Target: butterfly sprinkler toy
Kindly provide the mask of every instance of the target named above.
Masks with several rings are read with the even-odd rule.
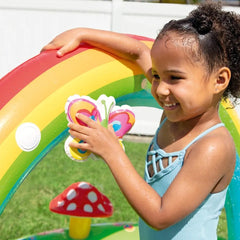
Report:
[[[110,201],[106,196],[96,193],[97,190],[89,183],[78,183],[71,184],[65,191],[50,202],[49,209],[54,212],[67,215],[74,216],[70,218],[69,229],[69,237],[76,239],[86,239],[90,232],[90,226],[91,222],[90,217],[102,217],[111,216],[113,212],[113,208]],[[128,105],[117,106],[114,97],[110,96],[102,95],[96,100],[95,100],[87,96],[74,95],[69,97],[65,105],[65,111],[68,121],[85,126],[87,126],[75,116],[79,113],[89,117],[95,121],[99,122],[102,126],[106,127],[110,124],[112,124],[114,131],[124,149],[121,138],[131,129],[135,122],[135,116],[131,109]],[[70,159],[80,162],[84,162],[89,156],[94,154],[91,151],[70,147],[69,143],[73,141],[78,142],[84,142],[80,139],[74,138],[71,135],[66,139],[64,147],[66,153]],[[87,201],[82,202],[83,198]]]
[[[69,97],[66,103],[65,108],[65,112],[67,116],[67,120],[70,122],[76,123],[84,126],[85,124],[79,120],[75,115],[79,113],[89,117],[95,121],[99,122],[103,126],[107,128],[110,124],[112,125],[115,133],[118,138],[121,145],[124,148],[122,141],[123,136],[131,129],[135,122],[135,116],[130,106],[127,105],[117,106],[115,100],[112,96],[108,97],[105,95],[100,95],[96,101],[88,96],[73,95]],[[64,148],[67,155],[70,159],[80,162],[87,160],[87,158],[94,155],[93,153],[87,150],[83,150],[71,147],[69,145],[70,142],[74,141],[79,143],[84,142],[80,139],[74,138],[71,135],[66,139]]]

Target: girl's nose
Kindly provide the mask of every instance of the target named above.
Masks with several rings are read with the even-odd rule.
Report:
[[[160,96],[164,96],[164,97],[169,95],[170,93],[170,89],[168,83],[163,80],[152,84],[152,94],[154,94],[160,97]]]

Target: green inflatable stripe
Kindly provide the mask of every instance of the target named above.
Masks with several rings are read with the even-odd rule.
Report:
[[[238,155],[240,154],[240,141],[237,141],[238,139],[240,140],[240,134],[233,121],[225,108],[221,105],[220,106],[219,111],[222,122],[224,122],[225,125],[227,129],[228,129],[234,140],[236,148]]]
[[[4,186],[4,188],[0,188],[0,214],[1,214],[6,205],[18,188],[23,181],[32,170],[47,153],[58,143],[67,135],[67,123],[66,116],[63,111],[59,116],[50,123],[46,128],[42,130],[41,135],[41,140],[39,146],[34,150],[30,152],[22,152],[19,156],[14,162],[3,177],[0,182],[0,186]],[[116,98],[120,96],[141,90],[141,82],[144,77],[143,75],[137,75],[137,76],[125,78],[107,85],[102,88],[95,91],[88,95],[94,99],[96,99],[103,93],[109,96],[113,96]],[[63,108],[64,111],[64,105]]]
[[[131,240],[139,240],[138,227],[136,224],[123,223],[109,224],[105,223],[107,224],[94,224],[91,226],[91,230],[89,235],[86,239],[86,240],[90,239],[99,240]],[[21,240],[71,240],[73,239],[69,237],[69,234],[68,229],[61,229],[50,232],[48,232],[40,234],[33,236],[29,236]]]

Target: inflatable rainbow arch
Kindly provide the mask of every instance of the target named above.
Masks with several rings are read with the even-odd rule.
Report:
[[[151,95],[141,88],[141,84],[144,77],[140,68],[132,63],[122,59],[117,58],[110,54],[99,50],[87,45],[82,45],[76,50],[61,58],[56,58],[56,51],[50,51],[44,52],[24,63],[12,71],[0,80],[0,193],[0,214],[1,214],[9,200],[22,182],[28,174],[50,149],[66,136],[67,132],[67,122],[64,110],[64,106],[68,97],[75,94],[86,95],[96,99],[102,94],[110,95],[115,97],[118,105],[127,104],[133,106],[140,105],[144,102],[145,106],[157,107]],[[229,108],[229,103],[222,103],[220,107],[220,112],[222,119],[234,138],[237,150],[237,163],[234,176],[229,188],[225,205],[226,207],[228,226],[228,239],[233,240],[240,239],[240,161],[239,157],[240,151],[240,122],[237,113],[233,108]],[[27,134],[28,131],[36,133],[28,136],[34,145],[29,146],[25,139],[21,139],[21,135]],[[150,48],[154,40],[138,36],[132,36],[135,38],[146,43]],[[25,152],[21,148],[21,144],[25,146]],[[16,140],[17,134],[19,138]]]

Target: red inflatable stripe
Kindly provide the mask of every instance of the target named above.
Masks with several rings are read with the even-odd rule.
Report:
[[[89,49],[89,47],[81,47],[81,48],[60,58],[56,57],[56,50],[45,51],[20,65],[1,79],[0,82],[0,97],[1,95],[0,109],[12,98],[20,91],[32,81],[41,74],[55,65],[79,53]],[[24,67],[24,71],[20,70]],[[28,64],[29,61],[32,64]]]
[[[86,44],[82,44],[80,48],[60,58],[56,57],[56,50],[46,51],[36,56],[22,64],[9,73],[0,80],[0,97],[1,95],[0,109],[2,109],[4,105],[20,91],[32,81],[41,74],[55,65],[79,53],[92,48],[94,48]],[[133,35],[128,34],[128,36],[141,41],[152,41],[152,39],[145,37]],[[24,67],[24,71],[20,70]],[[31,62],[31,64],[27,63]]]

